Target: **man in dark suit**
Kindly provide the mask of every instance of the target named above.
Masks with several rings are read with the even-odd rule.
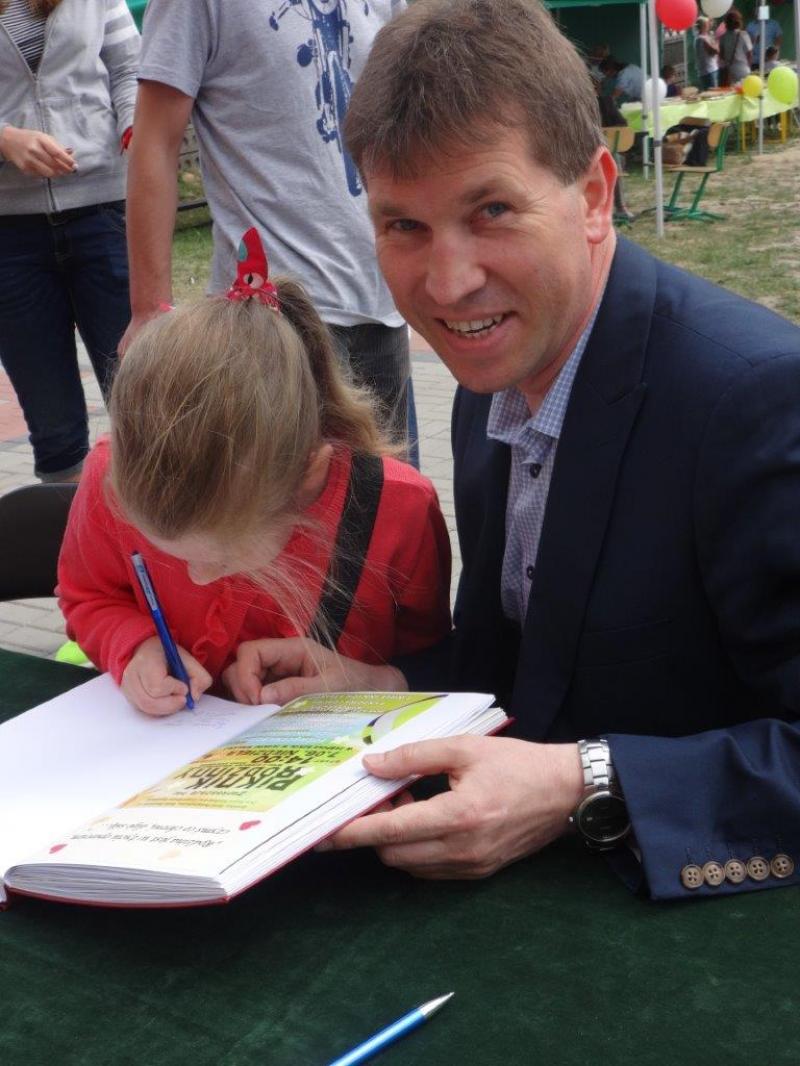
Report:
[[[282,699],[318,687],[455,687],[493,690],[514,719],[516,737],[465,738],[416,744],[366,763],[379,777],[448,773],[451,791],[360,819],[335,836],[330,846],[376,845],[385,861],[425,877],[483,877],[575,828],[593,850],[608,850],[622,873],[658,898],[719,894],[798,883],[800,835],[800,329],[754,304],[666,265],[615,235],[610,222],[616,168],[600,137],[592,89],[581,61],[536,0],[422,0],[379,35],[350,106],[348,144],[366,179],[380,265],[402,314],[426,337],[460,383],[453,418],[456,508],[463,563],[452,638],[441,652],[385,668],[341,663],[290,641],[242,668],[290,679],[266,686],[262,697]]]

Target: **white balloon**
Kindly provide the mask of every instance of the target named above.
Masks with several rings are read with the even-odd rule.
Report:
[[[652,110],[653,105],[652,102],[652,79],[648,79],[644,84],[643,91],[643,102],[645,102],[648,110]],[[659,104],[665,100],[667,95],[667,87],[666,82],[660,78],[657,81],[657,101]]]
[[[720,18],[726,14],[731,8],[731,0],[701,0],[701,7],[704,14],[711,18]]]

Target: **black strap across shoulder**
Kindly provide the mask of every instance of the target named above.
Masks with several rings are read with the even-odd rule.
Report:
[[[373,455],[353,454],[347,493],[332,555],[316,614],[309,630],[309,637],[330,648],[335,648],[346,623],[361,576],[371,539],[383,486],[384,474],[382,458]]]

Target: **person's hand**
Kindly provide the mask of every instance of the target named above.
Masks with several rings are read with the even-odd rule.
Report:
[[[78,167],[72,155],[72,149],[64,147],[50,135],[34,130],[5,126],[0,131],[0,153],[23,173],[35,177],[55,178],[77,171]]]
[[[169,715],[183,708],[186,702],[187,688],[185,683],[169,675],[162,646],[158,637],[153,636],[139,645],[123,673],[121,687],[128,700],[140,710],[149,715],[158,716]],[[189,676],[192,696],[195,701],[209,688],[212,682],[211,676],[197,660],[182,648],[177,648]]]
[[[137,333],[152,319],[163,313],[170,308],[165,302],[149,311],[144,312],[140,311],[134,313],[122,337],[119,342],[117,350],[119,358],[123,358],[127,352]]]
[[[540,850],[567,830],[568,819],[583,795],[583,777],[576,744],[540,744],[505,738],[465,736],[407,744],[387,753],[365,756],[363,765],[376,777],[391,779],[447,773],[451,790],[416,802],[405,792],[391,812],[383,810],[358,818],[317,847],[322,851],[373,845],[384,863],[425,879],[484,878],[513,862]]]
[[[387,665],[369,665],[345,658],[307,638],[276,638],[244,642],[238,647],[236,661],[227,668],[223,675],[223,681],[238,702],[254,705],[272,703],[282,705],[299,696],[314,692],[333,691],[406,691],[407,685],[401,671]]]

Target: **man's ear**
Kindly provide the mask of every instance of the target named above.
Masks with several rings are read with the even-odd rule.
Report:
[[[616,164],[612,155],[606,146],[602,145],[596,151],[590,163],[579,182],[584,205],[584,223],[587,240],[593,244],[599,244],[607,237],[613,225],[614,190],[618,175]]]

